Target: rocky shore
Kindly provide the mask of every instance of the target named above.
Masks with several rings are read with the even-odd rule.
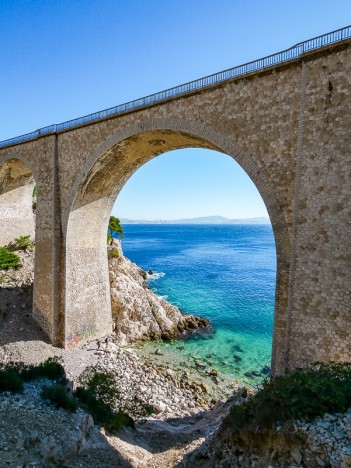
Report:
[[[126,348],[122,348],[111,342],[106,344],[102,351],[101,347],[94,353],[99,356],[99,368],[113,372],[116,377],[115,385],[120,392],[122,400],[131,399],[135,396],[142,395],[145,402],[150,405],[153,409],[152,417],[156,419],[189,416],[201,411],[209,409],[209,405],[200,396],[198,391],[194,391],[189,385],[181,385],[176,373],[171,369],[161,369],[157,366],[149,363],[137,356],[133,349]]]
[[[0,466],[29,466],[54,466],[60,463],[74,461],[82,451],[93,447],[102,442],[102,438],[98,430],[94,429],[94,423],[91,416],[80,410],[75,413],[69,413],[62,409],[54,408],[49,402],[44,400],[40,395],[43,386],[52,384],[46,378],[26,383],[24,390],[21,394],[14,394],[7,392],[0,394]]]
[[[210,433],[219,426],[230,407],[230,403],[218,403],[213,411],[201,411],[195,406],[186,408],[188,415],[167,417],[171,412],[172,403],[185,395],[178,391],[173,397],[168,391],[171,386],[166,382],[165,393],[167,397],[158,400],[157,416],[135,421],[135,428],[127,428],[115,433],[109,433],[95,424],[91,416],[81,409],[73,413],[54,407],[49,401],[42,398],[41,393],[43,386],[52,384],[46,379],[25,383],[25,390],[20,394],[0,393],[0,467],[10,466],[25,468],[33,467],[42,468],[58,466],[71,467],[110,467],[114,466],[129,467],[170,467],[182,462],[185,454],[201,444]],[[187,394],[174,413],[180,413],[181,408],[189,398]],[[115,364],[109,350],[107,362]],[[168,411],[161,411],[162,404],[168,407]],[[129,359],[124,356],[121,361],[128,364]],[[158,384],[164,384],[166,380],[160,380]],[[157,375],[150,378],[157,381]],[[131,395],[130,388],[127,396]]]
[[[147,273],[123,255],[120,240],[113,239],[111,244],[108,248],[110,283],[112,311],[117,339],[120,344],[124,344],[138,340],[161,339],[169,340],[208,327],[209,323],[205,318],[184,314],[175,306],[157,296],[147,285]]]
[[[88,342],[74,349],[60,349],[42,341],[19,341],[0,346],[0,362],[23,362],[27,364],[38,364],[48,358],[56,356],[61,360],[74,389],[79,383],[79,378],[88,367],[93,367],[111,372],[116,376],[115,383],[120,395],[119,405],[124,406],[137,395],[153,408],[151,416],[146,419],[136,420],[136,429],[126,429],[116,434],[110,434],[93,424],[91,417],[81,410],[74,414],[54,407],[40,396],[41,387],[49,383],[43,379],[25,384],[25,391],[15,396],[8,392],[0,395],[0,466],[49,467],[61,464],[68,467],[83,466],[95,467],[124,466],[135,467],[172,466],[175,459],[181,460],[186,452],[201,444],[206,437],[217,428],[229,409],[231,403],[217,402],[208,403],[201,395],[205,392],[201,387],[193,386],[183,378],[179,379],[173,369],[163,369],[137,356],[133,349],[120,347],[113,342],[113,337],[109,336],[105,340]]]
[[[27,467],[108,467],[115,466],[139,468],[160,467],[241,467],[245,468],[322,467],[344,468],[351,467],[351,407],[346,413],[324,414],[312,421],[302,420],[294,421],[287,427],[278,425],[260,439],[258,445],[231,444],[224,441],[220,434],[221,423],[232,406],[245,402],[250,395],[247,389],[228,384],[225,389],[220,386],[221,379],[214,369],[201,369],[196,378],[186,367],[171,368],[163,361],[160,352],[143,358],[131,347],[132,341],[153,338],[173,338],[208,325],[204,320],[182,314],[177,308],[157,297],[147,286],[147,276],[141,269],[124,257],[118,242],[114,242],[109,251],[111,294],[116,333],[99,340],[85,342],[73,349],[58,349],[49,343],[31,316],[33,269],[33,249],[18,251],[22,267],[15,271],[0,271],[0,363],[17,361],[36,365],[53,356],[60,358],[73,387],[77,386],[81,375],[90,366],[114,373],[122,407],[136,394],[152,407],[151,417],[135,420],[135,428],[127,428],[115,433],[109,433],[95,424],[90,415],[81,409],[74,413],[55,408],[50,402],[41,397],[41,387],[49,383],[44,379],[27,382],[21,394],[0,393],[0,466]],[[199,366],[194,356],[194,370]],[[220,390],[214,395],[213,388]]]
[[[17,360],[33,363],[54,355],[61,357],[67,373],[74,386],[78,384],[81,373],[91,365],[114,372],[122,400],[127,400],[141,394],[144,400],[153,406],[153,414],[146,419],[136,420],[135,429],[129,428],[116,433],[109,433],[95,425],[91,417],[82,410],[72,413],[53,407],[51,403],[40,396],[42,386],[49,383],[44,379],[26,383],[24,392],[16,395],[7,392],[0,395],[0,466],[33,467],[49,467],[61,465],[68,467],[99,467],[122,466],[139,468],[160,467],[240,467],[245,468],[322,467],[345,468],[351,466],[351,407],[346,413],[326,414],[311,421],[299,420],[287,427],[278,425],[267,434],[261,438],[257,446],[253,438],[251,451],[244,444],[235,445],[224,442],[218,434],[222,421],[232,406],[243,403],[247,397],[244,390],[235,391],[226,402],[218,401],[211,410],[205,402],[198,399],[198,392],[183,388],[177,376],[170,370],[160,371],[136,355],[132,349],[120,348],[109,339],[105,342],[92,341],[75,350],[62,350],[40,342],[36,346],[36,353],[32,353],[32,341],[0,347],[0,358],[1,362]]]

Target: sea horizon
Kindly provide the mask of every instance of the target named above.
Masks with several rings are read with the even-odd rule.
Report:
[[[171,219],[134,219],[121,217],[120,220],[122,224],[153,224],[186,225],[190,224],[195,225],[238,225],[240,224],[245,225],[247,224],[252,225],[271,224],[269,217],[263,216],[259,217],[243,218],[227,218],[222,216],[216,215],[212,215],[210,216],[206,216],[189,218]]]

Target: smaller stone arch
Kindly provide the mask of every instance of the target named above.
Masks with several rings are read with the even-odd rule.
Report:
[[[16,238],[22,235],[30,235],[33,239],[35,236],[35,219],[32,207],[32,196],[35,183],[35,176],[30,164],[25,158],[19,156],[15,158],[0,158],[0,245],[6,245]]]

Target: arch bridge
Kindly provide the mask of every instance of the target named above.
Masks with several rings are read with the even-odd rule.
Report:
[[[106,232],[111,209],[118,194],[130,176],[150,159],[170,150],[189,147],[208,148],[225,153],[239,163],[253,181],[265,202],[273,227],[277,253],[277,271],[272,359],[274,374],[315,361],[351,361],[350,244],[351,75],[351,26],[302,43],[280,53],[128,103],[68,122],[51,126],[0,143],[0,246],[21,235],[31,234],[36,240],[33,314],[53,343],[66,346],[73,337],[80,339],[103,336],[111,331],[112,323],[106,245]],[[34,180],[37,186],[36,222],[32,216],[31,199]]]

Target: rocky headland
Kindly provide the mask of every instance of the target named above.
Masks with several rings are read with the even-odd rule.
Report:
[[[192,333],[200,329],[206,329],[210,323],[204,318],[182,313],[177,307],[159,297],[148,287],[147,280],[148,274],[124,256],[119,240],[113,239],[111,244],[108,248],[112,313],[114,322],[117,341],[122,344],[139,340],[160,339],[168,340],[178,338],[182,335]]]

